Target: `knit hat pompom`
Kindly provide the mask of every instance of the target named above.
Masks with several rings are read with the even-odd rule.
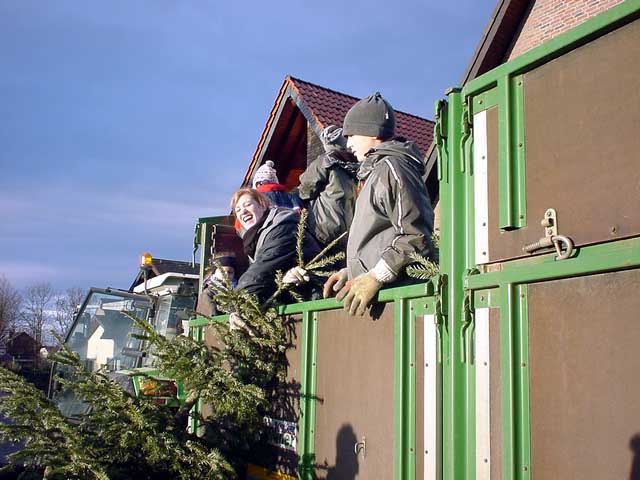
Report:
[[[274,162],[271,160],[267,160],[264,165],[260,166],[257,170],[254,176],[253,181],[253,188],[256,188],[257,185],[263,183],[273,183],[278,184],[279,182],[274,166]]]

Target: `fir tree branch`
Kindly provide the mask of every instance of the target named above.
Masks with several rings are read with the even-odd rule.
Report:
[[[335,239],[331,242],[314,257],[307,265],[311,265],[317,262],[322,258],[332,249],[347,235],[348,235],[348,231],[345,231]],[[298,265],[306,269],[310,269],[314,267],[304,267],[301,261]]]
[[[301,266],[304,264],[304,253],[303,248],[305,232],[308,216],[308,209],[302,209],[300,213],[300,218],[298,224],[296,238],[296,249],[298,265]]]
[[[415,253],[411,253],[410,256],[414,262],[406,267],[406,272],[408,276],[422,280],[428,280],[440,273],[440,269],[439,265],[426,258],[421,255]]]

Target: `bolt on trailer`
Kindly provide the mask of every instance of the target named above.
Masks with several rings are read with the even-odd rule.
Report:
[[[276,402],[265,422],[274,433],[249,470],[249,478],[503,479],[556,478],[626,478],[640,457],[640,401],[636,378],[640,363],[636,353],[640,340],[636,319],[640,304],[635,291],[640,282],[640,171],[637,167],[640,144],[639,83],[640,1],[628,0],[581,25],[447,93],[447,100],[437,102],[435,131],[441,202],[440,275],[425,283],[380,291],[377,304],[364,319],[348,317],[333,298],[280,307],[293,326],[288,343],[287,394]],[[212,342],[208,319],[198,317],[189,323],[192,336]],[[211,248],[213,226],[204,223],[199,233]]]
[[[159,403],[177,406],[186,399],[182,387],[153,367],[153,353],[145,342],[131,335],[140,333],[130,317],[134,317],[151,323],[157,332],[170,338],[184,331],[182,320],[189,317],[180,312],[192,311],[195,305],[197,275],[172,272],[168,272],[144,281],[130,291],[111,288],[91,288],[77,312],[65,338],[64,343],[74,352],[78,354],[85,368],[91,371],[103,370],[132,395],[150,397]],[[87,406],[55,380],[57,375],[68,377],[72,374],[66,366],[55,363],[52,367],[48,396],[53,399],[63,414],[70,418],[87,413]],[[149,256],[143,268],[149,268],[154,260]]]

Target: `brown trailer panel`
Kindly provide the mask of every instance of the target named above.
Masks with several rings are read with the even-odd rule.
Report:
[[[384,480],[393,478],[394,408],[394,304],[386,304],[381,316],[375,321],[370,315],[363,318],[350,316],[339,310],[318,313],[317,394],[315,443],[316,455],[316,473],[319,478],[336,479],[374,479]],[[355,442],[361,442],[366,438],[366,457],[354,453]]]
[[[636,478],[631,475],[634,453],[630,447],[633,440],[637,446],[640,433],[640,355],[640,330],[639,326],[640,298],[637,292],[640,281],[640,270],[631,270],[529,285],[528,303],[529,331],[532,476],[537,479],[574,478],[584,480],[611,478]]]
[[[569,237],[579,246],[640,235],[640,165],[639,161],[640,141],[640,21],[637,20],[524,74],[524,117],[527,226],[516,230],[503,231],[498,228],[497,210],[499,202],[497,187],[498,155],[498,116],[492,111],[487,115],[489,188],[489,252],[490,262],[525,256],[521,249],[525,244],[536,242],[544,234],[539,222],[548,208],[555,208],[558,215],[558,233]]]

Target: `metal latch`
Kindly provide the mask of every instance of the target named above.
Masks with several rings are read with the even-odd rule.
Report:
[[[532,253],[538,250],[554,246],[557,254],[556,260],[563,260],[569,258],[575,245],[571,239],[563,235],[558,235],[557,216],[555,209],[551,208],[546,210],[540,225],[545,229],[545,236],[537,242],[523,246],[523,250],[528,253]]]
[[[363,436],[361,442],[356,442],[354,446],[354,453],[358,456],[361,452],[364,458],[366,458],[366,437]]]
[[[436,278],[432,279],[436,283],[434,291],[435,295],[435,306],[434,322],[436,326],[436,330],[438,339],[437,358],[438,363],[442,362],[442,351],[443,327],[445,324],[442,298],[446,282],[446,274],[439,274]]]
[[[471,350],[473,345],[471,340],[467,341],[468,336],[472,337],[473,330],[475,329],[475,309],[473,303],[473,291],[466,291],[463,303],[463,319],[461,331],[461,345],[460,350],[462,363],[471,363],[471,359],[473,355]]]

